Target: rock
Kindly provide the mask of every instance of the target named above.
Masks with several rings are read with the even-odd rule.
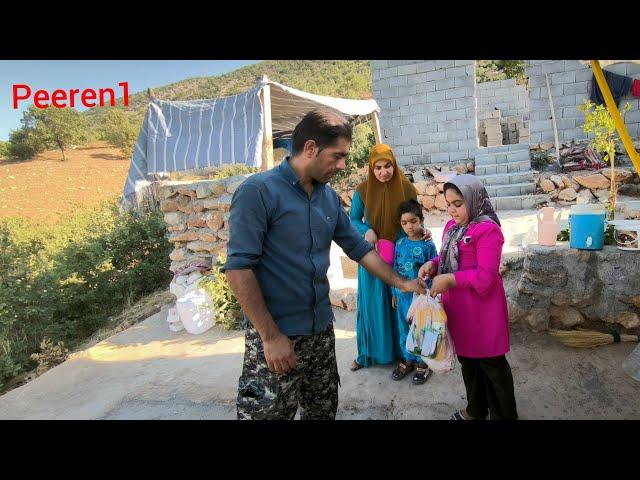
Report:
[[[508,297],[507,306],[508,304],[508,309],[509,323],[520,323],[524,321],[528,315],[528,311],[519,306],[516,302],[509,298]]]
[[[198,214],[192,214],[189,218],[187,222],[187,226],[191,228],[203,228],[207,226],[206,221],[206,219],[202,216]]]
[[[437,183],[437,188],[438,192],[444,192],[444,183]]]
[[[436,196],[434,195],[423,195],[422,198],[422,205],[426,210],[430,210],[434,208],[435,206],[435,202]]]
[[[557,189],[550,192],[550,199],[554,201],[555,201],[559,198],[558,197],[560,190],[557,190]]]
[[[570,178],[566,175],[562,175],[562,180],[565,187],[572,187],[573,185],[573,183]]]
[[[429,184],[429,182],[425,181],[421,181],[423,182],[418,182],[414,184],[414,186],[416,189],[417,193],[422,195],[425,194],[426,194],[426,189]]]
[[[229,230],[227,229],[221,229],[223,230],[219,230],[217,233],[218,238],[224,241],[228,241],[229,239]]]
[[[525,317],[525,321],[534,332],[540,332],[548,330],[549,324],[549,311],[545,309],[535,308],[529,310],[527,316]]]
[[[539,147],[543,150],[549,150],[555,147],[553,143],[541,143]]]
[[[611,182],[603,175],[598,173],[596,174],[587,175],[579,176],[575,176],[573,179],[579,184],[584,187],[592,190],[609,188]]]
[[[612,323],[617,323],[625,327],[625,328],[632,329],[640,326],[640,317],[637,313],[633,312],[622,312],[617,314],[609,314],[606,319],[607,322]]]
[[[187,228],[186,224],[183,224],[179,225],[173,226],[169,226],[168,225],[167,230],[172,233],[179,232],[184,232]]]
[[[184,248],[180,248],[172,251],[169,256],[171,260],[176,261],[181,261],[186,260],[187,252],[188,251]]]
[[[425,189],[424,194],[426,195],[433,196],[437,195],[438,191],[438,188],[437,183],[433,182],[429,182],[429,183]]]
[[[168,241],[172,243],[179,242],[187,242],[194,241],[199,239],[199,233],[195,231],[187,231],[183,233],[174,234],[176,235],[169,236]]]
[[[443,172],[447,172],[451,171],[450,167],[446,165],[444,165],[440,167],[440,171]]]
[[[441,192],[435,197],[434,206],[438,209],[444,211],[448,210],[447,209],[446,201],[444,196]]]
[[[171,211],[164,214],[164,220],[167,225],[176,226],[184,223],[187,219],[187,215],[175,211]]]
[[[540,182],[540,188],[544,191],[548,193],[553,191],[555,190],[555,186],[554,182],[548,179],[542,179]]]
[[[565,188],[559,191],[558,198],[559,200],[568,201],[572,201],[576,200],[577,196],[577,194],[575,190],[571,188]]]
[[[230,206],[232,198],[232,195],[228,194],[229,193],[225,193],[218,198],[208,198],[202,201],[203,208],[211,210],[216,209],[222,210],[223,206]]]
[[[457,164],[459,165],[455,165],[453,168],[454,171],[458,172],[458,174],[465,174],[469,171],[468,170],[465,164]]]
[[[632,180],[633,176],[633,173],[627,170],[620,169],[614,168],[614,177],[615,182],[626,182]],[[599,172],[610,181],[611,177],[611,167],[607,168],[604,168]]]
[[[553,305],[549,309],[551,327],[556,328],[562,328],[566,329],[580,324],[584,322],[584,318],[578,309],[571,307],[561,307]]]
[[[237,189],[250,175],[238,175],[228,178],[227,181],[226,188],[226,192],[233,195]]]
[[[209,251],[211,247],[211,243],[198,240],[187,243],[187,249],[196,252]]]
[[[356,305],[357,291],[351,288],[344,288],[337,290],[330,290],[329,295],[330,301],[332,305],[336,307],[345,309],[349,311],[353,311],[356,309]]]
[[[216,197],[222,195],[226,190],[226,178],[221,180],[200,182],[197,186],[196,191],[196,197],[200,199],[212,197]]]
[[[640,309],[640,295],[634,295],[636,296],[624,297],[620,299],[623,303],[625,303],[631,305],[633,305],[635,308]]]
[[[640,190],[637,185],[633,184],[622,184],[618,190],[618,194],[628,196],[640,196]]]
[[[166,199],[162,201],[161,200],[160,207],[161,211],[166,213],[167,212],[177,212],[179,208],[178,202],[174,199]]]
[[[212,231],[216,231],[223,227],[223,217],[219,213],[211,212],[212,214],[211,218],[207,220],[206,219],[206,224]]]
[[[609,189],[599,189],[595,190],[592,190],[592,192],[598,199],[603,200],[601,199],[607,200],[609,199],[610,191]]]
[[[582,189],[578,192],[577,196],[577,200],[576,200],[578,204],[585,204],[592,203],[590,202],[596,198],[594,196],[589,189]]]
[[[467,162],[466,166],[469,173],[470,172],[474,172],[475,170],[475,166],[474,162]]]
[[[212,243],[216,242],[218,237],[217,237],[216,233],[215,233],[209,229],[200,229],[202,230],[199,234],[199,240],[204,241],[202,242]]]
[[[426,167],[426,169],[431,176],[435,177],[436,174],[440,173],[439,169],[437,169],[431,166]]]
[[[558,175],[553,175],[550,177],[550,181],[551,181],[559,188],[564,188],[564,183],[562,177]]]

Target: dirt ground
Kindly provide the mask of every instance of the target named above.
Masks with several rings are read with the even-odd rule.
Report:
[[[70,213],[98,205],[104,200],[122,193],[129,166],[129,158],[123,156],[119,149],[112,147],[104,142],[95,142],[66,152],[67,161],[61,161],[62,153],[58,150],[45,152],[28,161],[14,162],[0,161],[0,218],[12,216],[26,217],[37,222],[54,223]]]

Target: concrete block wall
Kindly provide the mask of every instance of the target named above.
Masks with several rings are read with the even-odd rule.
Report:
[[[378,60],[371,62],[373,96],[381,107],[380,120],[383,140],[393,148],[400,165],[446,163],[451,163],[473,158],[478,147],[477,124],[477,107],[475,95],[475,60],[410,60],[394,61]]]
[[[584,113],[578,109],[590,95],[593,75],[592,69],[576,60],[527,60],[525,70],[529,80],[530,126],[530,143],[553,143],[554,139],[548,95],[545,78],[545,74],[549,74],[549,79],[556,117],[559,141],[563,144],[588,137],[581,128],[584,123]],[[627,101],[633,107],[624,117],[630,136],[635,140],[640,139],[640,99],[628,94],[622,98],[619,104],[621,109]],[[622,63],[608,66],[603,69],[640,80],[640,64]]]
[[[519,116],[528,117],[529,113],[529,95],[524,85],[516,85],[515,79],[507,79],[494,81],[478,83],[476,86],[476,93],[478,101],[478,108],[479,112],[486,112],[498,108],[501,112],[501,117],[514,116]]]

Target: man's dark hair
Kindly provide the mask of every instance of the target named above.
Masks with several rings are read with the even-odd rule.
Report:
[[[420,204],[414,199],[410,199],[401,203],[398,208],[398,219],[405,213],[412,213],[416,215],[422,222],[424,219],[422,208]]]
[[[352,138],[352,128],[346,118],[333,110],[325,109],[315,109],[305,115],[295,128],[292,135],[292,147],[291,156],[295,156],[303,151],[305,143],[309,140],[314,140],[321,150],[335,144],[338,138],[344,138],[351,142]]]

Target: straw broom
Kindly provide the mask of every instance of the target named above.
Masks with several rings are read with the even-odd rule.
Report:
[[[580,329],[567,331],[559,330],[550,330],[550,334],[559,340],[564,344],[571,347],[584,348],[589,348],[623,342],[640,342],[640,336],[636,335],[629,335],[625,334],[621,335],[616,332],[607,333]]]

